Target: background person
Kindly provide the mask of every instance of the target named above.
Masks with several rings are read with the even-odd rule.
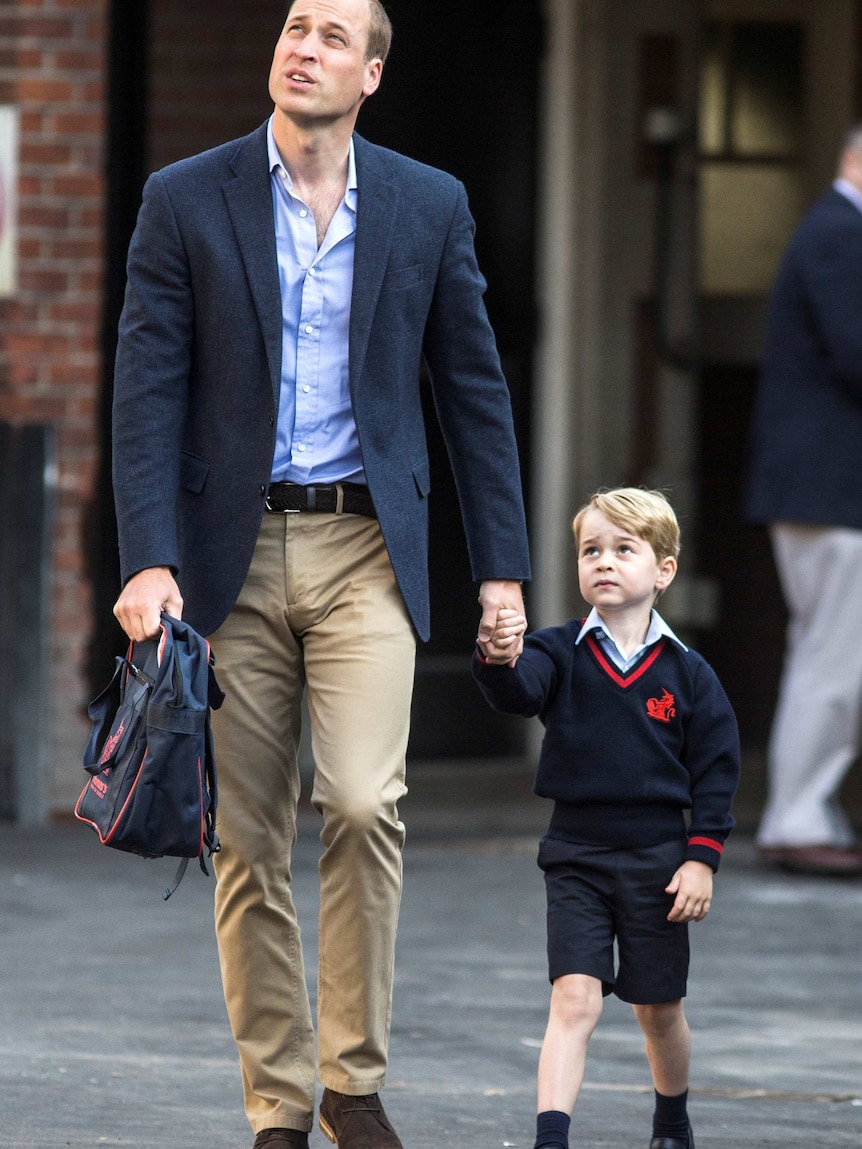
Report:
[[[862,715],[862,466],[862,124],[847,134],[835,184],[802,218],[779,267],[772,294],[762,374],[751,430],[750,461],[744,512],[749,521],[768,524],[779,577],[789,612],[785,660],[768,752],[769,795],[757,836],[762,856],[788,869],[818,875],[862,875],[862,850],[856,845],[853,829],[838,800],[839,787],[860,750]]]

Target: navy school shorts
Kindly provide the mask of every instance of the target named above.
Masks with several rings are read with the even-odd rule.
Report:
[[[547,896],[547,941],[550,981],[567,974],[585,974],[601,980],[604,995],[612,993],[630,1004],[657,1004],[685,997],[689,964],[688,924],[667,921],[674,899],[663,891],[685,858],[686,840],[680,839],[640,849],[624,849],[573,843],[545,836],[540,843],[538,864],[544,872]],[[615,973],[614,942],[618,953],[618,965]]]

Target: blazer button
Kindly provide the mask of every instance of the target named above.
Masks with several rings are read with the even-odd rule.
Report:
[[[259,493],[262,498],[266,495],[266,486],[262,484],[259,487]]]

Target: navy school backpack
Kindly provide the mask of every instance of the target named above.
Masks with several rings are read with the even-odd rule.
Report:
[[[216,829],[217,786],[210,725],[210,708],[218,709],[224,697],[215,679],[210,645],[187,624],[163,613],[158,637],[130,645],[127,658],[117,658],[113,680],[87,708],[92,727],[83,765],[90,776],[74,807],[76,817],[93,828],[102,844],[147,858],[182,857],[173,885],[163,892],[166,899],[175,891],[191,858],[198,857],[205,875],[204,851],[210,856],[220,849]]]

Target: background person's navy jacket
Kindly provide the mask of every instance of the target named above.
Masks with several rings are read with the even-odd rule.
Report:
[[[792,238],[780,265],[772,294],[762,374],[751,432],[749,470],[743,510],[747,519],[765,524],[779,521],[862,528],[862,212],[843,195],[833,188],[807,211]]]
[[[123,581],[144,568],[168,565],[176,570],[187,621],[205,636],[218,627],[234,605],[251,562],[272,465],[281,365],[282,318],[265,124],[248,136],[168,167],[149,178],[129,255],[127,288],[115,372],[114,477]],[[355,137],[358,203],[348,376],[365,471],[399,587],[420,638],[428,637],[427,504],[430,482],[419,383],[423,355],[432,376],[436,408],[453,466],[474,578],[529,578],[526,531],[509,397],[483,302],[485,283],[475,262],[472,223],[463,186],[453,177]]]

